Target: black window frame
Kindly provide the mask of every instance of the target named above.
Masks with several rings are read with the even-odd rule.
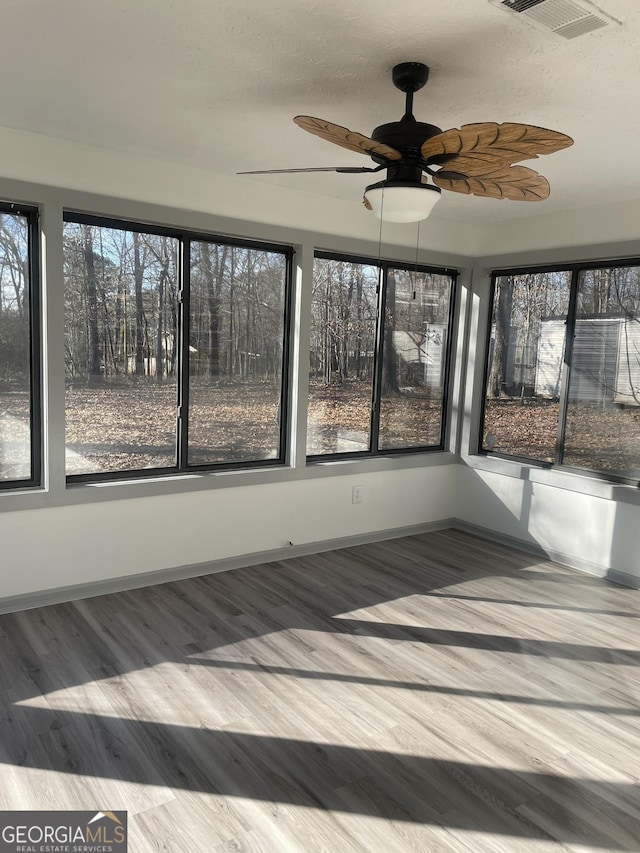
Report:
[[[476,453],[482,456],[514,461],[534,468],[559,470],[606,481],[640,487],[640,480],[597,469],[567,464],[563,461],[568,409],[573,347],[575,335],[580,274],[587,271],[628,267],[640,267],[640,257],[600,259],[594,261],[572,262],[538,266],[525,266],[492,270],[485,343],[482,391],[478,437]],[[489,371],[489,352],[496,288],[496,279],[505,276],[552,273],[550,272],[567,272],[571,274],[571,279],[566,319],[566,332],[559,400],[559,410],[555,446],[555,462],[548,462],[486,449],[483,445]]]
[[[280,466],[287,463],[290,410],[292,309],[293,305],[293,276],[295,249],[290,245],[239,238],[207,232],[97,215],[69,209],[64,209],[63,222],[136,232],[173,238],[178,241],[178,350],[176,374],[176,400],[175,465],[152,468],[140,468],[66,475],[66,485],[86,483],[139,480],[219,471],[242,470]],[[282,372],[279,406],[280,417],[277,456],[269,459],[238,461],[224,461],[199,464],[188,464],[189,376],[188,350],[190,334],[190,248],[192,242],[207,242],[213,244],[281,254],[285,261],[285,273],[283,309]]]
[[[39,224],[40,214],[38,207],[11,202],[0,201],[0,213],[25,217],[27,224],[27,238],[29,289],[29,365],[30,435],[30,477],[12,480],[0,480],[0,491],[8,491],[18,489],[38,488],[42,486],[43,435],[42,420],[42,348],[41,271],[40,232]]]
[[[374,337],[374,360],[370,409],[369,449],[338,453],[306,454],[308,463],[320,463],[326,461],[371,458],[431,452],[444,452],[449,426],[448,416],[451,381],[454,326],[458,294],[457,280],[460,272],[454,268],[433,266],[323,250],[315,250],[314,258],[376,267],[378,271],[376,326]],[[416,445],[409,447],[379,449],[380,412],[382,397],[384,327],[386,313],[387,277],[390,269],[451,277],[451,286],[447,326],[447,336],[440,422],[440,439],[438,444]]]

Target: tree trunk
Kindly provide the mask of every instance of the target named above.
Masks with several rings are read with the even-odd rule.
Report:
[[[124,321],[126,311],[125,292],[123,284],[123,280],[122,271],[120,270],[117,283],[117,290],[115,310],[115,338],[116,358],[117,364],[116,373],[119,373],[123,368],[125,374],[127,373],[126,354],[126,329]]]
[[[496,279],[495,312],[495,333],[494,348],[488,384],[488,391],[490,395],[497,398],[505,394],[505,387],[507,383],[507,361],[510,332],[513,291],[513,278],[505,276]]]
[[[356,311],[357,315],[356,319],[355,358],[355,374],[357,379],[362,379],[362,349],[363,327],[363,308],[362,304],[363,288],[363,276],[362,269],[358,267],[356,273]]]
[[[164,345],[164,295],[165,283],[167,276],[168,259],[165,258],[165,264],[160,272],[158,282],[158,310],[156,332],[156,364],[155,375],[157,380],[161,381],[164,375],[166,347]]]
[[[227,246],[213,248],[209,243],[201,243],[202,263],[207,296],[208,316],[208,374],[210,379],[218,380],[220,373],[220,308],[222,284],[227,258],[228,250]],[[215,268],[212,262],[211,249],[215,249]]]
[[[349,280],[343,309],[342,324],[342,337],[341,358],[342,364],[341,369],[342,379],[347,380],[349,371],[349,352],[351,340],[351,315],[352,303],[355,283],[354,278],[356,276],[352,268],[349,272]]]
[[[100,346],[98,320],[98,300],[93,243],[93,235],[91,226],[84,225],[82,229],[83,235],[83,252],[86,272],[87,294],[88,341],[87,350],[87,365],[89,381],[95,381],[100,375]]]
[[[143,283],[144,265],[141,255],[141,239],[139,233],[133,232],[132,235],[134,251],[134,277],[135,299],[135,372],[136,376],[144,376],[144,329]]]
[[[396,295],[395,278],[392,271],[388,271],[386,278],[386,289],[383,359],[382,395],[399,395],[399,389],[396,354],[394,340],[394,332],[396,321]]]
[[[252,303],[252,284],[250,260],[250,252],[247,261],[247,293],[245,317],[245,346],[246,354],[244,379],[249,378],[251,370],[251,346],[252,330],[253,326],[251,313]]]
[[[234,324],[235,298],[235,277],[236,257],[234,252],[232,252],[229,285],[229,338],[227,350],[227,376],[233,379],[234,371],[234,355],[236,348],[234,340],[235,331]]]
[[[331,344],[332,300],[332,274],[327,269],[326,287],[325,291],[324,304],[325,314],[323,328],[323,348],[322,352],[324,384],[328,387],[331,383],[331,355],[332,349]]]

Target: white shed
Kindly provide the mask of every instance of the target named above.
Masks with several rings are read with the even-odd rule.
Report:
[[[577,319],[573,344],[572,363],[569,393],[572,401],[601,403],[612,402],[630,405],[640,405],[640,320],[629,318],[607,318]],[[535,395],[552,399],[558,396],[563,359],[566,327],[563,320],[550,319],[541,321],[535,382]]]
[[[624,319],[619,322],[619,338],[614,402],[623,404],[636,406],[640,405],[640,319]]]
[[[407,365],[412,364],[421,366],[424,385],[428,387],[441,387],[446,348],[446,325],[433,323],[425,327],[424,333],[399,330],[393,332],[393,342],[396,355]]]
[[[558,398],[560,391],[560,383],[565,341],[566,325],[563,320],[555,319],[541,321],[536,364],[535,385],[535,395],[550,399]]]

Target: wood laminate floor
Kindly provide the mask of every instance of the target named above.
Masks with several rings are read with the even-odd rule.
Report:
[[[0,617],[0,809],[128,810],[131,852],[354,853],[358,851],[521,852],[640,850],[640,594],[458,531],[446,531],[363,546]]]

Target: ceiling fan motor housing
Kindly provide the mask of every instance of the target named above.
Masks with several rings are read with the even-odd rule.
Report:
[[[421,159],[420,154],[421,147],[426,140],[441,133],[441,128],[427,123],[403,119],[403,120],[380,125],[373,130],[371,138],[378,142],[383,143],[399,151],[404,155]],[[379,163],[388,163],[386,159],[372,155],[372,159]]]

